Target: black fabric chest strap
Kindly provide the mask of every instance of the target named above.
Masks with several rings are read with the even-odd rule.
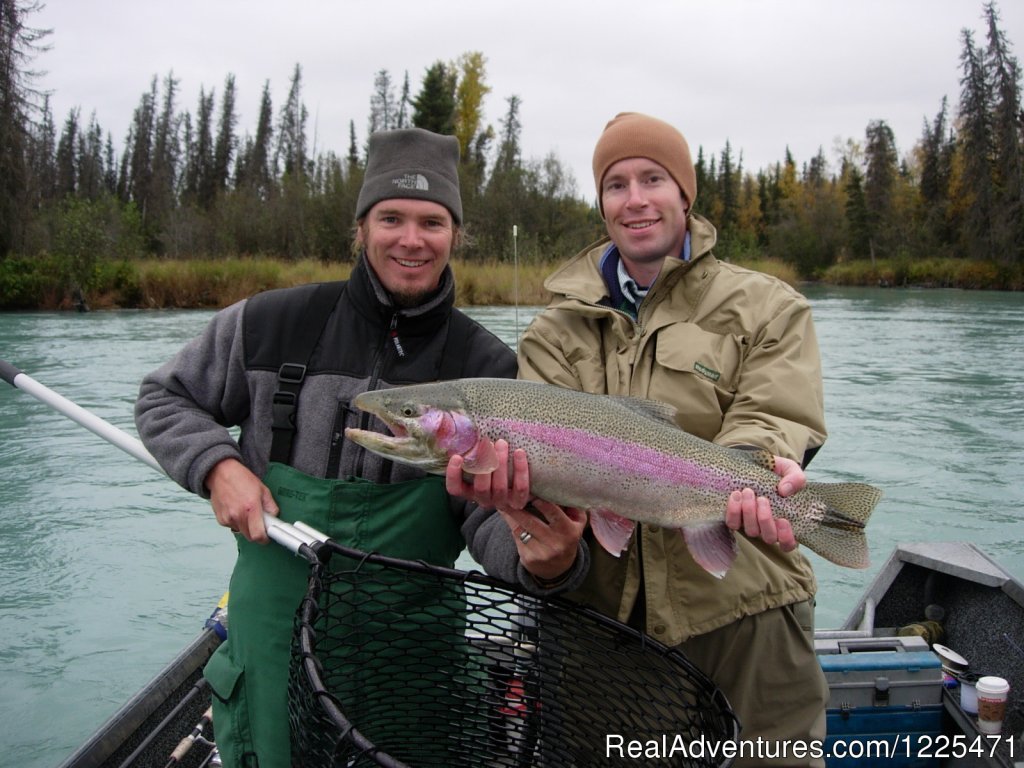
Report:
[[[287,349],[281,349],[283,359],[295,361],[282,363],[278,370],[278,386],[273,396],[272,442],[270,453],[270,461],[289,465],[296,428],[298,395],[303,385],[309,361],[316,346],[345,286],[345,282],[328,282],[319,285],[308,302],[300,321],[292,334]]]

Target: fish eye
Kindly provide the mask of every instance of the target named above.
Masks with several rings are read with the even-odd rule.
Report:
[[[405,405],[401,410],[402,414],[406,417],[410,417],[414,415],[415,411],[413,407],[409,405]]]

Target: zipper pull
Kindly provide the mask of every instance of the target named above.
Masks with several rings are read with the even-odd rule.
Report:
[[[392,317],[389,332],[391,338],[394,346],[399,357],[405,357],[405,353],[397,332],[398,314],[394,314]]]

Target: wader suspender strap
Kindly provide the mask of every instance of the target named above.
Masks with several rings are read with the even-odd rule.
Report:
[[[447,380],[461,378],[466,359],[465,345],[473,328],[473,322],[465,315],[453,307],[450,316],[447,334],[441,360],[438,371],[438,380]]]
[[[292,445],[296,428],[297,399],[303,383],[310,358],[345,285],[342,281],[319,284],[308,303],[301,321],[296,327],[292,346],[285,354],[292,359],[302,363],[283,363],[278,370],[278,387],[273,396],[272,444],[270,454],[270,461],[290,465]]]

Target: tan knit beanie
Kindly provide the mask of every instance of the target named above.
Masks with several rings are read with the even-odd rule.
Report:
[[[626,158],[643,157],[655,161],[666,169],[678,185],[691,208],[697,193],[696,174],[687,142],[680,132],[664,121],[640,113],[624,112],[618,114],[606,126],[596,145],[593,157],[593,171],[602,218],[604,216],[601,190],[604,176],[613,164]]]

